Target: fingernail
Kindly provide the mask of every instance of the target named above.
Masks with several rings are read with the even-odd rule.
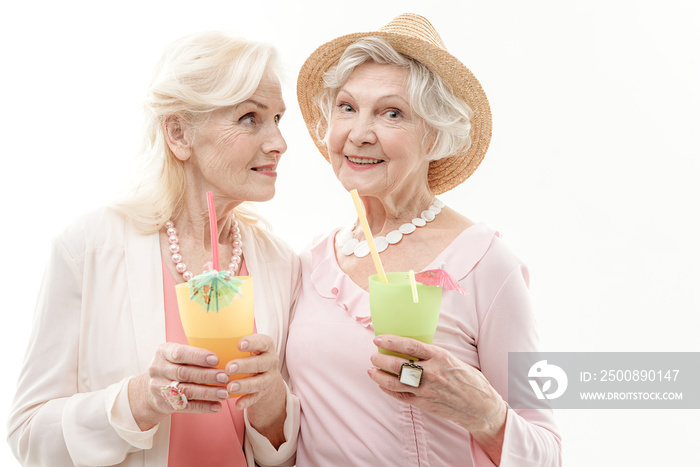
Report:
[[[225,390],[221,389],[216,392],[218,398],[223,399],[228,399],[229,393]]]
[[[211,406],[211,411],[214,412],[219,412],[221,409],[221,405],[217,403]]]
[[[374,342],[375,345],[378,345],[382,343],[382,336],[379,336],[375,337],[373,342]]]
[[[246,340],[242,340],[240,341],[239,342],[239,348],[240,350],[244,350],[248,349],[249,345],[249,342]]]
[[[370,368],[367,371],[367,373],[371,378],[372,374],[372,368]]]
[[[236,363],[232,363],[234,364],[229,365],[228,369],[228,373],[231,374],[235,374],[238,370],[239,367],[238,366]]]
[[[224,373],[218,373],[216,377],[217,381],[221,382],[222,383],[227,383],[229,380],[229,376]]]
[[[206,361],[208,364],[213,366],[217,364],[218,362],[218,357],[215,355],[210,355],[206,357]]]
[[[229,385],[229,389],[228,387],[230,393],[234,393],[240,390],[240,384],[238,383],[233,383]]]

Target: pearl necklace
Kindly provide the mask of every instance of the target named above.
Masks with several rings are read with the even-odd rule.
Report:
[[[172,254],[171,259],[175,265],[175,269],[180,273],[185,281],[188,281],[194,277],[193,273],[187,270],[187,265],[182,262],[182,257],[180,253],[179,238],[173,220],[168,220],[165,225],[167,229],[168,240],[170,244],[169,249]],[[242,239],[237,220],[232,215],[232,225],[229,237],[233,247],[231,261],[227,269],[234,277],[240,268],[242,252]]]
[[[421,212],[420,217],[413,218],[410,223],[404,223],[396,230],[390,232],[385,236],[374,237],[374,241],[378,252],[380,253],[387,249],[390,245],[399,243],[405,235],[409,235],[418,228],[424,226],[429,222],[433,221],[445,205],[441,200],[434,198],[430,206],[425,210]],[[353,227],[351,226],[340,230],[336,237],[336,245],[342,252],[346,256],[354,255],[359,258],[367,256],[370,252],[369,246],[366,240],[360,241],[357,239],[353,238]]]

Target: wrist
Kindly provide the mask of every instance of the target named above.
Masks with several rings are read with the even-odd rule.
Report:
[[[130,380],[128,384],[128,395],[129,405],[134,419],[141,431],[147,431],[160,422],[166,415],[157,410],[148,391],[148,375],[144,374]]]
[[[472,437],[484,450],[488,456],[496,466],[500,464],[501,453],[504,441],[508,409],[506,402],[501,399],[495,408],[492,414],[484,419],[482,424],[478,427],[473,426],[469,430]]]
[[[468,429],[472,435],[477,434],[480,436],[488,437],[492,437],[496,435],[502,430],[505,425],[506,418],[508,407],[505,401],[499,398],[487,415],[481,419],[481,423],[477,425],[473,423]]]
[[[272,389],[263,397],[250,407],[246,409],[246,415],[251,426],[270,441],[273,446],[277,448],[285,441],[284,430],[284,424],[286,417],[287,389],[280,375],[279,379],[274,384]]]

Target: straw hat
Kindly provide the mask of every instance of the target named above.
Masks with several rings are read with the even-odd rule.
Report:
[[[339,37],[317,48],[305,62],[300,71],[297,84],[297,95],[302,114],[314,142],[325,158],[329,160],[328,152],[325,143],[316,136],[317,125],[322,116],[317,104],[317,99],[324,87],[323,76],[328,69],[337,64],[341,56],[349,45],[361,38],[370,36],[381,37],[400,53],[419,61],[450,85],[454,94],[465,101],[475,113],[471,121],[471,146],[466,150],[449,157],[431,162],[428,175],[429,186],[435,194],[443,193],[460,184],[472,174],[482,160],[487,150],[491,137],[491,113],[487,98],[479,82],[465,65],[447,51],[441,38],[430,22],[422,16],[408,13],[399,16],[377,31],[350,34]]]

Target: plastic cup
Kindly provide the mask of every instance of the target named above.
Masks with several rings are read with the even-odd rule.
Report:
[[[217,311],[211,309],[207,312],[201,304],[190,300],[189,285],[185,283],[176,285],[176,293],[181,320],[189,345],[209,350],[217,354],[219,362],[216,368],[225,370],[226,364],[232,360],[249,356],[251,352],[243,352],[238,349],[238,343],[241,338],[252,334],[254,329],[254,306],[253,279],[249,276],[236,276],[243,281],[241,288],[242,295],[236,297],[230,305],[221,308]],[[250,374],[237,374],[231,376],[229,380],[242,379]],[[243,394],[230,394],[229,397],[236,397]]]
[[[375,335],[390,334],[411,338],[431,345],[436,331],[441,306],[442,288],[438,286],[433,286],[417,283],[418,302],[414,303],[408,272],[386,273],[388,283],[381,282],[378,275],[370,276],[369,281],[370,309]],[[380,349],[378,350],[383,353],[398,356],[412,360],[417,360],[413,357]]]

